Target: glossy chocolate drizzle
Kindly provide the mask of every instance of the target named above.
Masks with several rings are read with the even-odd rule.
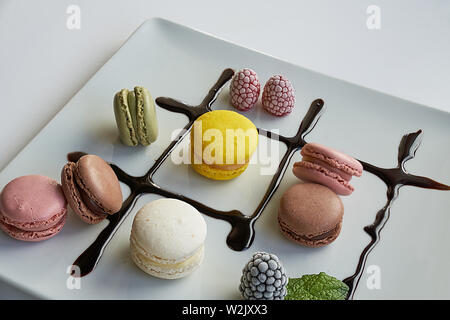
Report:
[[[450,186],[442,184],[426,177],[417,176],[407,173],[405,167],[405,163],[413,158],[417,150],[421,143],[423,133],[421,129],[416,132],[404,135],[400,143],[398,151],[398,163],[396,168],[380,168],[363,161],[359,160],[362,164],[365,171],[372,173],[382,180],[387,186],[387,202],[384,207],[377,212],[374,222],[370,225],[364,227],[364,231],[370,236],[371,240],[367,246],[363,250],[360,256],[358,264],[354,274],[343,280],[350,288],[346,299],[353,299],[357,287],[364,270],[368,256],[373,249],[380,240],[380,234],[390,216],[390,210],[394,200],[398,197],[399,189],[403,186],[412,186],[430,189],[443,190],[450,190]]]
[[[109,224],[103,229],[96,239],[77,259],[73,264],[79,267],[81,277],[89,274],[95,267],[99,261],[106,247],[122,223],[132,210],[137,200],[142,194],[151,193],[158,194],[165,197],[178,199],[187,202],[208,216],[229,222],[232,228],[226,239],[227,244],[232,250],[241,251],[250,247],[255,237],[254,225],[264,210],[279,186],[291,160],[292,156],[306,144],[305,138],[314,128],[325,109],[323,99],[313,100],[296,133],[293,137],[287,137],[259,128],[259,134],[286,144],[287,149],[263,197],[255,211],[250,215],[245,215],[238,210],[224,211],[216,210],[197,201],[162,188],[153,181],[154,174],[177,146],[189,133],[194,121],[204,113],[211,111],[211,107],[224,85],[235,75],[233,69],[226,69],[199,105],[191,106],[170,98],[160,97],[155,100],[158,106],[172,112],[185,114],[189,119],[188,123],[177,137],[167,147],[144,176],[138,177],[130,176],[114,164],[110,164],[119,179],[130,187],[131,193],[124,202],[120,211],[113,215],[108,215]],[[408,174],[404,167],[405,162],[413,158],[420,143],[422,131],[405,135],[402,140],[399,148],[398,167],[390,169],[379,168],[361,160],[364,170],[374,174],[386,183],[388,202],[377,214],[373,224],[364,228],[372,239],[362,252],[355,273],[351,276],[343,280],[350,288],[347,299],[352,299],[364,269],[368,255],[379,241],[380,237],[380,232],[389,218],[390,208],[397,195],[400,187],[406,185],[441,190],[450,190],[449,186],[444,185],[428,178]],[[68,155],[68,160],[75,162],[86,153],[80,152],[73,152]]]

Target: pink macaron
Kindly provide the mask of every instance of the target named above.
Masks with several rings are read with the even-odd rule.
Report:
[[[16,178],[7,184],[4,188],[0,196],[0,228],[7,234],[16,239],[26,241],[40,241],[48,239],[54,236],[60,232],[65,222],[67,214],[67,202],[60,185],[54,180],[48,177],[39,175],[29,175]]]
[[[354,187],[349,183],[353,175],[358,177],[362,175],[363,168],[361,163],[355,159],[343,153],[328,147],[315,143],[308,143],[301,149],[302,161],[294,163],[293,172],[300,180],[311,182],[318,183],[328,187],[340,195],[349,195],[354,191]]]

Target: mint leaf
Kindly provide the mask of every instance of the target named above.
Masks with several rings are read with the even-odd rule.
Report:
[[[318,273],[320,274],[305,275],[300,278],[290,279],[287,286],[287,294],[284,300],[345,300],[349,289],[347,285],[341,281],[323,272]]]

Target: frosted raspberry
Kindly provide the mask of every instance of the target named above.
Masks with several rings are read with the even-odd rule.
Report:
[[[292,85],[288,79],[280,75],[277,75],[270,78],[265,85],[262,96],[262,105],[267,111],[273,115],[278,116],[283,116],[289,114],[293,110],[295,103],[295,98],[294,89]]]
[[[243,69],[236,73],[233,78],[230,85],[230,89],[231,101],[232,105],[237,109],[241,111],[246,111],[252,108],[256,103],[258,99],[260,92],[260,83],[258,79],[257,75],[253,70],[249,69]]]

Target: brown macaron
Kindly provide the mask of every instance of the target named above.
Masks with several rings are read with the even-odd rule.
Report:
[[[282,196],[278,213],[278,220],[282,233],[289,239],[301,245],[309,247],[320,247],[331,243],[337,238],[341,230],[344,207],[340,197],[332,190],[322,185],[311,183],[301,183],[290,187]]]
[[[121,209],[123,198],[118,178],[108,163],[101,158],[95,155],[84,155],[76,163],[72,162],[67,163],[64,167],[61,174],[61,179],[63,191],[72,210],[85,222],[91,224],[95,224],[100,222],[108,216],[117,212]]]

